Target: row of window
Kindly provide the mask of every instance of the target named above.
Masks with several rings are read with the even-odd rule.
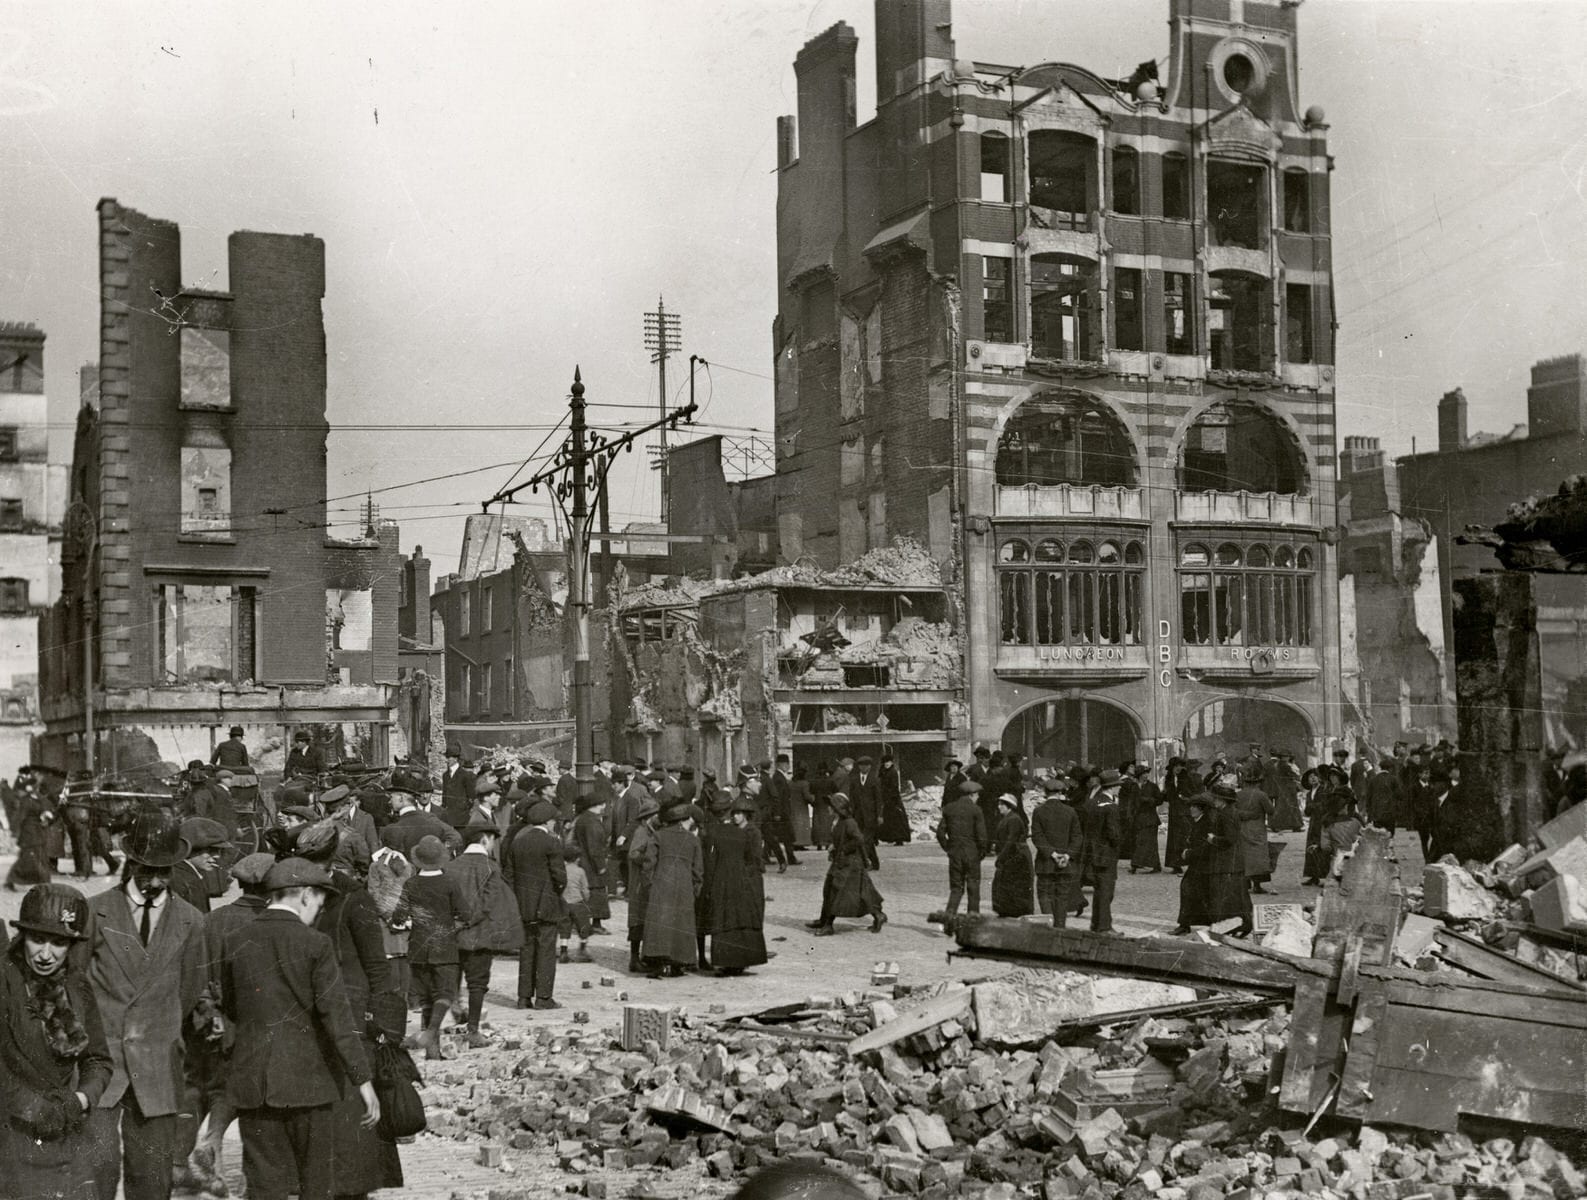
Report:
[[[1145,554],[1141,542],[1043,539],[1032,544],[1024,539],[1008,539],[999,545],[1000,642],[1010,645],[1067,646],[1133,646],[1141,644]]]
[[[1144,550],[1140,542],[1028,540],[1011,537],[998,547],[999,641],[1014,646],[1139,646],[1143,641]],[[1186,646],[1308,647],[1313,645],[1314,558],[1311,549],[1261,543],[1240,546],[1227,542],[1212,552],[1206,545],[1190,544],[1182,550],[1178,574],[1181,599],[1180,641]]]
[[[1028,203],[1051,213],[1049,225],[1086,229],[1092,209],[1102,208],[1093,179],[1096,165],[1096,142],[1086,135],[1065,131],[1037,130],[1027,136]],[[1262,248],[1267,228],[1267,167],[1211,158],[1206,162],[1205,207],[1210,235],[1216,244]],[[1192,174],[1190,157],[1173,151],[1160,156],[1161,205],[1159,213],[1148,212],[1146,182],[1139,153],[1132,147],[1121,145],[1110,149],[1110,187],[1106,208],[1119,215],[1149,215],[1178,220],[1192,219]],[[1005,204],[1014,199],[1013,167],[1015,143],[1004,133],[989,131],[980,135],[980,199]],[[1282,171],[1282,228],[1293,233],[1309,233],[1313,229],[1310,173],[1297,167]]]
[[[473,664],[461,663],[449,674],[449,686],[456,700],[453,709],[459,715],[489,715],[495,706],[494,673],[493,664],[485,663],[476,668]],[[503,662],[503,677],[510,681],[513,677],[512,666],[513,660],[510,655]],[[502,715],[511,715],[513,708],[512,697],[507,697]]]
[[[1034,356],[1067,361],[1101,360],[1104,349],[1099,272],[1093,261],[1063,254],[1036,254],[1029,259],[1029,340]],[[1225,271],[1208,274],[1205,348],[1214,369],[1260,371],[1268,368],[1271,314],[1267,279],[1247,272]],[[1183,272],[1164,272],[1156,301],[1162,308],[1162,346],[1148,346],[1146,274],[1139,268],[1115,267],[1112,273],[1111,301],[1114,320],[1110,348],[1125,350],[1159,349],[1174,355],[1199,354],[1192,276]],[[1019,341],[1013,257],[983,256],[983,337],[990,342]],[[1285,358],[1292,363],[1314,362],[1312,287],[1305,284],[1286,284],[1284,291]]]
[[[469,589],[465,587],[459,589],[457,602],[458,618],[458,634],[462,637],[471,636],[473,603],[473,596]],[[494,588],[490,586],[482,586],[479,590],[480,622],[480,633],[488,633],[493,627],[493,600]]]

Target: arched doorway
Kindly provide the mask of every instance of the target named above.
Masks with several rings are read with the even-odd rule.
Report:
[[[1007,723],[1001,739],[1002,750],[1025,754],[1028,767],[1049,766],[1070,761],[1092,765],[1113,766],[1136,757],[1140,726],[1127,711],[1108,703],[1080,698],[1059,698],[1037,703],[1019,712]]]
[[[1246,756],[1252,743],[1258,744],[1269,754],[1287,750],[1303,765],[1309,761],[1312,736],[1310,725],[1302,713],[1286,704],[1266,699],[1237,696],[1230,696],[1209,701],[1191,714],[1184,731],[1185,755],[1209,763],[1222,752],[1233,761]]]

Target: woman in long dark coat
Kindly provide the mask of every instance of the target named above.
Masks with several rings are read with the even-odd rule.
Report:
[[[1274,802],[1262,786],[1260,769],[1248,767],[1242,774],[1242,785],[1236,793],[1234,811],[1241,824],[1244,870],[1251,892],[1264,893],[1263,883],[1271,879],[1272,861],[1269,846],[1269,822],[1275,810]]]
[[[1034,859],[1028,839],[1029,833],[1028,823],[1021,813],[1017,797],[1006,794],[999,797],[1000,817],[995,836],[998,848],[991,890],[992,907],[998,917],[1019,918],[1034,912]]]
[[[643,969],[641,951],[649,892],[649,876],[645,865],[648,860],[653,869],[655,858],[655,822],[659,810],[653,797],[647,797],[638,804],[632,836],[627,847],[628,893],[627,929],[630,948],[629,972],[637,974]]]
[[[824,760],[817,764],[814,777],[809,783],[811,806],[811,845],[817,849],[824,849],[830,844],[833,819],[829,800],[836,789],[827,764]],[[800,769],[796,768],[796,779]]]
[[[907,812],[902,801],[902,783],[901,774],[891,754],[883,753],[877,779],[880,797],[880,816],[878,830],[878,841],[894,845],[905,845],[913,838]]]
[[[395,988],[385,948],[384,924],[363,879],[370,861],[359,840],[348,831],[332,832],[328,847],[309,835],[312,826],[299,836],[293,852],[330,868],[335,887],[313,925],[336,945],[338,966],[355,1025],[363,1032],[366,1054],[372,1055],[375,1039],[382,1032],[400,1041],[406,1017],[405,1001]],[[404,1179],[397,1144],[374,1129],[362,1126],[364,1111],[357,1087],[343,1079],[340,1099],[332,1104],[333,1185],[338,1198],[362,1197],[381,1189],[403,1187]],[[379,1021],[390,1023],[383,1030]]]
[[[831,799],[834,822],[829,869],[824,883],[821,916],[806,926],[822,936],[834,934],[834,918],[872,916],[871,933],[880,932],[887,919],[882,907],[883,901],[866,868],[866,841],[858,823],[852,815],[849,799],[844,793],[836,792]]]
[[[1324,843],[1326,829],[1331,819],[1332,805],[1328,802],[1329,794],[1322,786],[1322,774],[1318,768],[1309,768],[1302,777],[1300,801],[1307,822],[1303,864],[1303,885],[1318,885],[1328,872],[1330,858]]]
[[[764,850],[762,836],[751,822],[756,810],[752,800],[741,798],[733,802],[730,822],[714,829],[706,865],[706,883],[711,919],[711,963],[719,975],[737,975],[768,961],[764,936]]]
[[[1165,773],[1164,798],[1167,803],[1167,826],[1164,865],[1175,874],[1181,873],[1185,866],[1184,855],[1190,833],[1191,817],[1188,798],[1201,790],[1199,776],[1195,769],[1198,764],[1175,757],[1170,759]]]
[[[591,894],[587,902],[591,920],[596,931],[603,932],[600,922],[611,918],[607,874],[609,835],[600,807],[601,800],[594,800],[581,810],[572,822],[572,839],[579,851],[579,861],[585,872]]]
[[[0,962],[0,1125],[0,1200],[94,1200],[95,1177],[118,1149],[91,1136],[86,1122],[111,1079],[112,1067],[93,991],[79,968],[68,962],[69,947],[84,939],[89,912],[84,896],[66,885],[46,884],[31,889],[23,899],[15,936]]]
[[[48,797],[35,781],[19,790],[16,800],[17,820],[14,826],[18,843],[18,855],[6,879],[6,889],[15,891],[16,887],[49,882],[53,875],[50,853],[50,826],[55,820],[54,809]]]
[[[1163,798],[1161,790],[1148,776],[1144,765],[1135,765],[1132,769],[1136,784],[1134,802],[1128,811],[1131,817],[1131,873],[1138,871],[1160,873],[1162,869],[1158,841],[1158,831],[1161,826],[1159,807]]]
[[[692,829],[691,805],[679,802],[664,810],[651,847],[646,847],[643,869],[648,887],[641,950],[643,957],[652,963],[651,977],[681,976],[698,963],[695,903],[704,882],[703,856],[699,841]]]
[[[1240,822],[1230,807],[1233,796],[1221,783],[1211,791],[1193,796],[1189,802],[1193,815],[1185,853],[1186,870],[1182,879],[1177,934],[1188,934],[1195,925],[1211,925],[1232,916],[1242,918],[1237,934],[1243,936],[1252,931],[1252,909],[1245,875]]]

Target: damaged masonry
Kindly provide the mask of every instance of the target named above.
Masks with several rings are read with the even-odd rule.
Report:
[[[879,744],[893,748],[905,778],[927,778],[965,735],[961,649],[949,594],[938,565],[919,545],[903,539],[833,571],[787,565],[742,579],[712,583],[650,584],[618,593],[608,625],[614,713],[626,705],[626,733],[633,748],[649,757],[722,772],[786,751],[797,768],[870,752]]]

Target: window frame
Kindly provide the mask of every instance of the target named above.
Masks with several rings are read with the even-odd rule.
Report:
[[[1142,216],[1140,154],[1134,146],[1120,144],[1112,147],[1110,155],[1110,195],[1111,211],[1117,215]]]
[[[1144,299],[1146,273],[1142,268],[1115,266],[1113,270],[1112,290],[1114,315],[1114,335],[1112,347],[1120,350],[1143,351],[1147,350]],[[1127,276],[1133,276],[1133,299],[1127,303],[1124,298]],[[1125,319],[1127,313],[1131,314],[1128,326]],[[1127,338],[1127,331],[1134,336]]]
[[[1015,308],[1014,265],[1015,260],[1012,256],[981,255],[982,279],[982,332],[984,341],[1012,344],[1018,339]],[[1001,264],[1001,296],[994,296],[993,291],[995,277],[989,265],[994,262]],[[994,313],[1003,319],[994,323]]]
[[[1223,537],[1219,541],[1196,534],[1182,542],[1175,567],[1180,595],[1180,644],[1185,647],[1315,649],[1315,556],[1304,546],[1298,553],[1291,543]]]
[[[1130,648],[1143,646],[1146,561],[1144,531],[1134,530],[1087,530],[1012,532],[999,536],[994,557],[998,584],[998,639],[1002,647],[1065,648]]]
[[[0,497],[0,532],[18,532],[24,530],[26,523],[26,513],[24,500],[16,497]]]
[[[978,139],[979,161],[979,181],[978,198],[985,203],[1010,203],[1012,198],[1011,188],[1013,140],[1005,133],[995,130],[987,130],[980,133]],[[991,156],[995,160],[1000,154],[1001,164],[997,170],[988,171],[989,150],[993,152]],[[998,196],[987,195],[989,179],[996,179]]]
[[[1043,253],[1029,256],[1029,323],[1031,354],[1036,357],[1062,361],[1093,361],[1100,357],[1095,319],[1099,286],[1099,265],[1090,259],[1059,253]],[[1056,343],[1038,332],[1055,325],[1059,334]],[[1039,268],[1058,267],[1058,274],[1049,278],[1039,278]],[[1073,319],[1073,341],[1064,336],[1064,321]]]
[[[1162,215],[1164,219],[1188,221],[1192,219],[1192,194],[1189,155],[1178,151],[1169,151],[1161,156],[1162,200]]]
[[[25,615],[30,611],[29,596],[29,580],[21,577],[0,577],[0,615],[16,616]]]
[[[20,454],[20,431],[18,426],[12,425],[0,425],[0,462],[13,462],[18,461]]]

